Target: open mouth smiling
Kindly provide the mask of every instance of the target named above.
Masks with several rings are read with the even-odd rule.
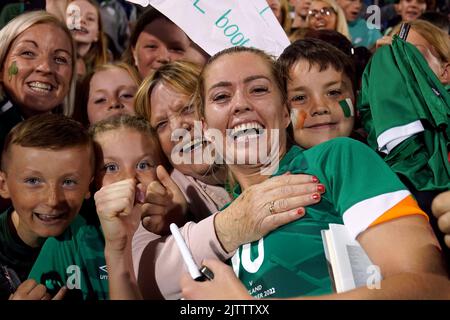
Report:
[[[256,137],[263,134],[265,132],[265,128],[263,125],[256,121],[250,121],[252,122],[242,123],[237,125],[232,128],[227,130],[228,132],[228,136],[232,138],[235,141],[244,138]]]
[[[48,93],[52,91],[55,87],[51,84],[46,82],[36,81],[30,81],[32,82],[27,82],[27,86],[33,91],[39,93]]]

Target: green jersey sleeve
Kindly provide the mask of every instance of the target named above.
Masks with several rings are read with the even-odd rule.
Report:
[[[310,169],[326,187],[325,197],[329,199],[337,211],[343,218],[344,223],[355,238],[362,231],[368,228],[372,222],[406,198],[411,197],[410,193],[391,169],[375,152],[363,144],[355,140],[347,138],[337,138],[319,145],[304,152]]]

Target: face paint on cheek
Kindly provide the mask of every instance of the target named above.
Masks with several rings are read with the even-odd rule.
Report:
[[[17,65],[15,61],[14,60],[8,69],[9,81],[13,80],[12,79],[12,75],[13,76],[18,74],[18,69]]]
[[[339,101],[339,105],[340,105],[344,113],[345,118],[354,117],[354,107],[352,102],[350,98],[347,98],[344,100]]]
[[[294,129],[303,129],[305,120],[306,118],[306,112],[302,110],[302,111],[299,112],[297,109],[291,109],[290,116]]]

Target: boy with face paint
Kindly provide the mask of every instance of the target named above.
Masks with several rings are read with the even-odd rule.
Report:
[[[277,63],[286,80],[289,107],[291,112],[291,117],[295,142],[304,148],[308,148],[337,137],[351,136],[355,120],[354,103],[354,66],[348,57],[338,49],[319,39],[307,39],[297,41],[287,47],[279,58]]]

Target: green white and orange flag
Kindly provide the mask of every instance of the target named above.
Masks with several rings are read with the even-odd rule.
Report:
[[[368,143],[373,149],[385,154],[385,160],[397,174],[404,176],[419,190],[446,190],[450,188],[450,165],[448,161],[448,154],[450,131],[450,95],[444,86],[429,67],[426,61],[416,47],[394,36],[392,44],[378,49],[367,66],[363,75],[361,92],[359,96],[357,105],[363,125],[368,134]]]

